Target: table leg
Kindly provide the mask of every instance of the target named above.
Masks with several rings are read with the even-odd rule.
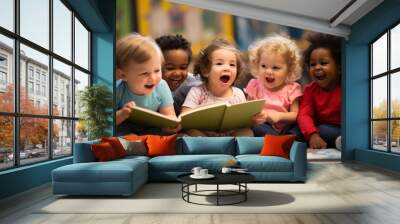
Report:
[[[243,201],[247,201],[247,191],[248,193],[247,186],[247,181],[245,184],[245,190],[244,188],[245,192],[245,200]]]
[[[187,187],[187,201],[190,202],[189,198],[190,194],[190,184],[188,184]]]
[[[219,206],[219,184],[217,184],[217,206]]]

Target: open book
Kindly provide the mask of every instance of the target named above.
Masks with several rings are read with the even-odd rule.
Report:
[[[157,112],[142,108],[136,106],[131,114],[129,119],[131,122],[145,126],[163,128],[174,128],[180,123],[182,126],[182,130],[196,129],[200,130],[215,131],[219,132],[232,130],[240,128],[250,127],[252,124],[252,117],[256,114],[262,111],[265,101],[264,99],[260,100],[255,100],[231,105],[227,103],[220,103],[199,107],[190,111],[183,113],[177,118],[172,118],[164,115]]]

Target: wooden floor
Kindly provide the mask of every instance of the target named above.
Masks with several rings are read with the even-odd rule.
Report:
[[[36,224],[65,223],[82,223],[87,224],[91,223],[118,224],[159,224],[187,224],[217,224],[221,223],[236,224],[240,223],[253,224],[266,223],[270,224],[279,223],[302,223],[306,224],[321,223],[363,223],[396,224],[400,223],[400,175],[357,163],[344,163],[338,161],[334,162],[313,162],[309,163],[308,183],[315,183],[324,187],[349,202],[362,202],[367,205],[362,209],[361,213],[353,214],[239,214],[118,214],[37,214],[33,212],[38,208],[54,200],[49,184],[7,199],[0,202],[0,223],[19,223]]]

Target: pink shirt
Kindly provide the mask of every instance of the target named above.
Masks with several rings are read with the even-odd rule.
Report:
[[[261,99],[265,99],[264,111],[268,112],[268,110],[279,112],[289,112],[291,104],[299,97],[302,96],[302,92],[300,84],[294,82],[290,82],[286,84],[283,88],[277,91],[271,91],[264,87],[264,85],[256,79],[251,79],[245,89],[245,90],[250,100]],[[279,122],[273,125],[274,129],[280,132],[287,124],[283,122]]]
[[[227,102],[231,104],[235,104],[243,102],[246,102],[246,98],[243,92],[243,91],[236,87],[232,87],[232,96],[226,97],[218,97],[214,95],[208,90],[204,84],[203,85],[194,87],[192,87],[187,95],[185,100],[182,106],[194,109],[202,105],[208,105],[221,102]]]

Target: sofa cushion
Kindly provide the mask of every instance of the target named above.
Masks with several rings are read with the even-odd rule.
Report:
[[[259,154],[263,146],[264,142],[264,138],[262,137],[236,137],[236,155],[251,154]]]
[[[126,135],[121,137],[125,138],[123,139],[130,140],[137,140],[146,141],[146,140],[148,136],[146,135]]]
[[[156,171],[171,172],[171,171],[178,172],[191,172],[192,167],[202,167],[207,169],[211,172],[216,172],[220,170],[226,164],[229,159],[236,159],[230,155],[221,155],[210,154],[208,155],[186,155],[164,156],[154,157],[149,160],[149,170],[152,172]]]
[[[138,172],[143,170],[142,166],[147,166],[146,162],[139,160],[123,161],[117,161],[102,162],[90,163],[80,163],[67,165],[53,170],[53,181],[64,182],[124,182],[131,181],[133,171],[134,172]]]
[[[115,160],[112,162],[124,162],[129,163],[133,160],[143,161],[144,162],[149,162],[147,161],[151,158],[146,156],[131,155],[130,156],[126,156],[126,157]]]
[[[112,146],[109,142],[104,142],[97,144],[93,144],[91,145],[91,149],[97,161],[101,161],[100,162],[113,160],[118,158],[115,151]]]
[[[120,138],[118,138],[123,147],[126,152],[126,155],[139,155],[143,156],[147,155],[147,150],[145,142],[141,140],[127,140],[124,138],[118,137]]]
[[[178,147],[177,154],[194,155],[207,154],[219,154],[234,155],[235,151],[235,143],[233,137],[183,137],[181,141],[181,147]]]
[[[108,142],[112,147],[114,151],[117,158],[121,158],[125,156],[126,156],[126,152],[123,146],[120,142],[118,138],[116,137],[104,137],[100,140],[103,142]]]
[[[249,172],[292,172],[293,170],[293,163],[289,160],[282,157],[272,156],[249,155],[239,155],[235,157],[238,161],[240,167],[243,168],[247,168]]]
[[[156,156],[167,155],[175,155],[176,153],[176,147],[175,149],[177,135],[176,137],[176,135],[167,136],[149,135],[148,136],[146,140],[148,151],[148,156],[152,157]]]
[[[264,138],[264,144],[262,149],[260,153],[260,155],[265,156],[278,156],[283,157],[289,159],[290,149],[294,141],[296,136],[294,135],[282,135],[278,136],[270,135],[265,135]]]
[[[79,163],[67,165],[56,169],[52,171],[52,178],[53,193],[56,194],[83,195],[130,195],[134,193],[144,184],[148,181],[148,166],[147,162],[148,158],[143,156],[131,156],[125,158],[107,162],[101,162]]]

